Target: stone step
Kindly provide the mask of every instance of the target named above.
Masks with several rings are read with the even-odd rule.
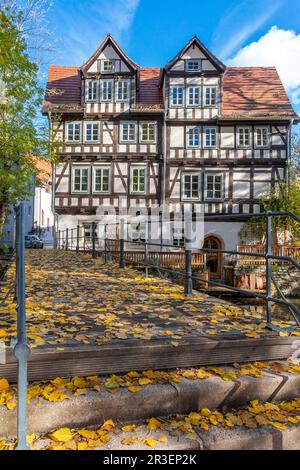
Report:
[[[262,402],[277,402],[285,400],[290,400],[300,395],[300,374],[265,372],[263,377],[257,378],[249,376],[244,376],[231,380],[224,380],[218,376],[214,376],[200,380],[190,380],[182,378],[180,383],[170,381],[170,383],[143,385],[137,393],[133,393],[126,388],[119,388],[112,394],[103,387],[98,391],[89,391],[85,394],[78,396],[71,395],[63,401],[51,402],[39,397],[32,400],[28,408],[28,432],[41,434],[50,432],[57,428],[65,427],[74,428],[96,425],[110,419],[123,422],[144,420],[153,417],[174,415],[187,413],[204,408],[215,409],[240,407],[253,400],[258,400]],[[17,414],[16,409],[10,410],[4,406],[0,406],[0,438],[15,436],[17,427]]]
[[[241,427],[232,430],[219,428],[212,428],[208,431],[198,430],[196,440],[188,440],[184,435],[176,436],[170,436],[167,443],[162,443],[157,440],[162,433],[152,432],[145,427],[141,427],[134,435],[137,439],[147,433],[148,438],[157,442],[153,450],[157,451],[166,450],[195,450],[195,451],[208,450],[300,450],[300,426],[298,425],[285,430],[273,429],[270,427],[264,427],[257,429],[249,429]],[[112,438],[110,442],[104,446],[94,448],[94,450],[104,451],[107,450],[149,450],[149,446],[145,443],[133,443],[130,447],[121,443],[125,435]]]

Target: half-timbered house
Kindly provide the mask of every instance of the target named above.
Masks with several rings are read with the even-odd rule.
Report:
[[[124,204],[129,207],[146,209],[167,203],[171,206],[188,204],[202,209],[205,214],[246,214],[260,211],[259,200],[278,180],[288,179],[291,127],[298,118],[293,109],[275,67],[227,67],[206,48],[195,35],[175,57],[162,68],[142,68],[124,53],[109,34],[92,56],[80,67],[50,66],[43,112],[48,115],[56,138],[63,141],[59,162],[54,169],[54,193],[53,202],[57,228],[74,227],[78,224],[89,226],[99,206],[111,205],[117,208]],[[205,224],[206,246],[234,249],[239,241],[239,233],[243,220],[217,220]],[[178,245],[182,244],[184,235],[176,231],[171,241]]]

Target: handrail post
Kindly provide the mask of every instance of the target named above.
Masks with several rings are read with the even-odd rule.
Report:
[[[149,259],[148,240],[148,220],[145,227],[146,234],[145,232],[145,254],[144,252],[145,260],[145,277],[148,278],[149,276]]]
[[[76,243],[76,251],[78,255],[79,252],[79,239],[80,231],[80,227],[81,226],[77,225]]]
[[[104,261],[106,265],[107,262],[107,240],[105,237],[104,242]]]
[[[192,275],[192,251],[187,249],[185,251],[185,288],[184,292],[186,297],[192,297],[192,290],[193,286]]]
[[[68,247],[69,237],[69,230],[67,227],[66,232],[66,249],[65,247],[66,251],[68,251]]]
[[[267,327],[272,329],[272,302],[269,300],[272,295],[272,258],[271,260],[272,252],[272,216],[269,210],[266,214],[266,244],[265,249],[266,271],[266,305],[267,323]]]
[[[59,230],[58,233],[58,249],[62,248],[61,247],[61,230]]]
[[[124,252],[124,240],[122,237],[119,241],[119,266],[120,268],[124,268],[125,267]]]
[[[17,210],[18,227],[16,249],[17,247],[17,343],[14,349],[14,353],[18,363],[18,441],[17,450],[29,450],[27,439],[27,363],[30,352],[30,349],[27,343],[26,328],[25,277],[25,241],[24,218],[24,203],[20,203]]]
[[[94,221],[92,224],[92,258],[95,259],[96,257],[96,236],[95,238],[96,232],[96,225]]]

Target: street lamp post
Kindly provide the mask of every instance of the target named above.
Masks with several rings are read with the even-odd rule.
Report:
[[[29,450],[26,435],[27,437],[27,361],[30,353],[30,349],[27,343],[26,330],[26,316],[25,293],[25,241],[24,218],[24,203],[20,203],[17,208],[17,231],[16,235],[17,277],[17,343],[14,349],[14,353],[18,363],[18,441],[17,450]]]

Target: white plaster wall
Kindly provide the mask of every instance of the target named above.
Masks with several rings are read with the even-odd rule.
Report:
[[[241,222],[205,222],[204,227],[204,232],[205,236],[214,235],[221,239],[223,243],[223,248],[230,250],[235,250],[240,241],[238,234],[244,224]]]
[[[170,146],[173,147],[184,147],[184,127],[177,126],[173,126],[171,127],[170,128]]]

